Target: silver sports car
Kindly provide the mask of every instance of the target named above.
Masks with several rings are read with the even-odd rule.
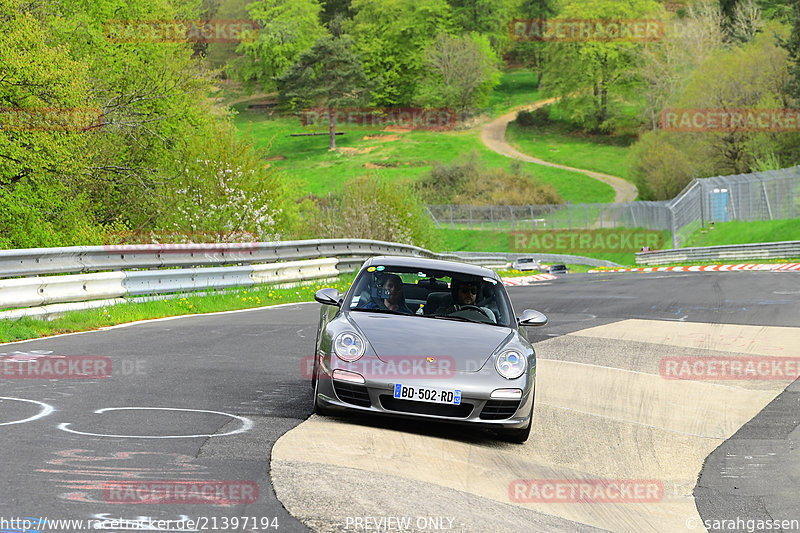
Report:
[[[506,440],[524,443],[530,433],[534,403],[536,361],[534,350],[521,327],[546,325],[547,318],[538,311],[526,310],[517,318],[501,280],[492,270],[461,263],[406,257],[374,257],[365,263],[347,293],[342,296],[336,289],[326,288],[318,291],[314,298],[322,304],[312,376],[315,412],[321,415],[354,411],[433,419],[492,427]]]

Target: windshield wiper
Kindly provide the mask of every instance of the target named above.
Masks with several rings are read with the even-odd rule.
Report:
[[[459,316],[437,315],[427,315],[431,318],[447,320],[456,321],[468,322],[475,323],[486,324],[488,323]]]
[[[399,311],[395,311],[387,309],[383,309],[375,308],[377,309],[357,308],[350,308],[350,311],[370,312],[375,313],[379,313],[392,314],[404,316],[414,316],[407,313],[404,313]]]

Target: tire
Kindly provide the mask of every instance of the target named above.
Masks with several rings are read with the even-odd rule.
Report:
[[[529,423],[527,427],[519,429],[503,429],[498,432],[502,440],[513,443],[522,444],[528,440],[531,431],[533,420],[533,404],[531,408]]]

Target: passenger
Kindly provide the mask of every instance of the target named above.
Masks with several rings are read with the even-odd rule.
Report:
[[[440,309],[436,314],[450,314],[460,310],[464,306],[471,306],[478,307],[491,319],[493,323],[496,323],[496,318],[490,308],[477,306],[477,296],[480,291],[480,281],[474,280],[460,280],[454,277],[451,282],[451,292],[453,304],[448,307]]]
[[[401,278],[396,274],[388,274],[379,280],[380,287],[388,292],[387,297],[378,299],[373,299],[362,308],[364,309],[385,309],[407,314],[413,314],[406,304],[403,292],[403,284]]]

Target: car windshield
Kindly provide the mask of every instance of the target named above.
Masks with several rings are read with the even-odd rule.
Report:
[[[442,319],[468,321],[508,327],[512,324],[513,314],[505,289],[500,282],[492,278],[447,271],[375,265],[363,270],[356,280],[344,309],[357,312],[367,311],[419,316],[428,319]]]

